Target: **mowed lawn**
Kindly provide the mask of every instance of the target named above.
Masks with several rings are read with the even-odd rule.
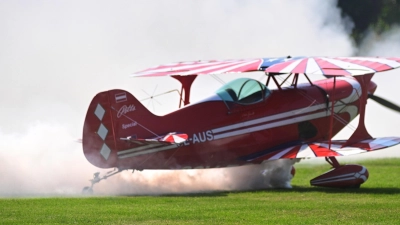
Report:
[[[300,164],[296,166],[296,175],[292,182],[293,189],[265,190],[242,192],[221,192],[178,195],[150,196],[85,197],[81,198],[6,198],[0,199],[0,224],[19,224],[23,223],[40,224],[138,224],[400,224],[400,158],[394,159],[382,159],[371,161],[364,161],[360,163],[368,168],[370,175],[369,180],[359,189],[337,189],[310,187],[309,180],[329,169],[328,164],[318,165]]]

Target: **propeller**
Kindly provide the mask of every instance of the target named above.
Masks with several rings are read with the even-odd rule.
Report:
[[[368,94],[368,98],[369,98],[384,106],[393,110],[397,112],[400,112],[400,106],[397,105],[391,102],[390,102],[387,100],[372,94]]]

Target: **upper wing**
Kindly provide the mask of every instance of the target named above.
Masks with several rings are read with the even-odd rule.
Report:
[[[237,73],[260,71],[264,71],[268,73],[300,73],[324,75],[337,76],[352,75],[350,76],[362,75],[390,70],[400,67],[400,58],[384,58],[362,57],[292,57],[277,57],[273,58],[263,58],[241,59],[219,60],[181,62],[169,64],[161,65],[134,73],[132,77],[157,76],[167,76],[178,75],[182,76],[195,75]]]
[[[364,140],[347,147],[343,147],[341,146],[347,142],[344,140],[332,141],[330,148],[329,147],[329,143],[327,142],[299,144],[288,147],[282,148],[275,148],[249,156],[242,158],[245,160],[251,162],[261,162],[267,160],[284,159],[282,158],[292,159],[296,158],[300,159],[305,158],[328,157],[333,156],[345,156],[363,153],[382,149],[390,147],[396,145],[400,143],[400,137],[384,137],[382,138],[376,138]]]
[[[282,57],[278,57],[276,58],[263,58],[241,59],[219,60],[199,61],[183,62],[161,65],[141,71],[137,72],[132,75],[133,77],[152,76],[164,76],[179,75],[184,76],[191,75],[214,74],[233,73],[237,73],[257,71],[262,71],[272,65],[283,62],[294,58]]]
[[[341,76],[353,76],[362,75],[385,71],[400,67],[400,58],[384,58],[362,57],[308,57],[306,58],[296,59],[272,65],[265,70],[266,73],[298,73],[310,75],[318,75]]]

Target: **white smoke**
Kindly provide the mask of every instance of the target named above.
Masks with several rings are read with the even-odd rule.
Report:
[[[188,193],[199,192],[222,191],[263,189],[268,188],[291,188],[290,181],[293,177],[291,173],[292,165],[297,161],[286,159],[272,161],[258,165],[249,165],[237,167],[218,169],[190,170],[180,170],[176,171],[160,170],[134,171],[125,171],[94,186],[95,193],[100,195],[105,194],[165,194]]]
[[[7,134],[0,131],[1,142],[0,143],[0,154],[1,162],[0,167],[1,171],[0,182],[0,195],[30,195],[61,194],[75,194],[81,192],[81,187],[87,183],[88,175],[81,171],[88,171],[96,169],[89,164],[83,164],[80,158],[83,157],[82,151],[74,140],[74,134],[67,129],[66,125],[53,123],[47,123],[35,122],[26,126],[26,131],[22,132]]]
[[[371,30],[369,31],[363,41],[359,50],[360,55],[376,56],[385,57],[393,57],[398,56],[400,50],[400,46],[399,42],[400,38],[400,26],[393,26],[391,29],[381,34],[377,34],[377,33]]]
[[[0,2],[0,27],[2,31],[0,38],[0,153],[0,195],[57,194],[79,193],[82,187],[88,185],[92,174],[99,170],[86,161],[80,145],[74,141],[81,138],[83,122],[87,108],[93,96],[100,91],[116,88],[130,90],[139,100],[149,96],[143,92],[160,93],[180,87],[178,83],[171,78],[149,79],[129,79],[128,75],[133,72],[163,63],[186,60],[281,56],[292,55],[352,55],[355,51],[349,35],[350,20],[341,18],[335,0],[327,1],[310,0],[302,1],[224,1],[186,1],[182,0],[166,1],[117,1],[110,5],[108,1],[44,1],[24,2],[7,0]],[[151,189],[153,193],[164,192],[247,189],[246,184],[263,179],[263,186],[290,186],[288,177],[279,185],[268,175],[275,175],[273,163],[273,167],[267,170],[261,166],[256,167],[253,181],[243,181],[246,176],[235,177],[231,175],[244,173],[246,167],[223,170],[157,171],[145,171],[132,174],[125,173],[101,182],[95,187],[101,193],[117,193],[118,188],[106,188],[115,183],[122,183],[122,189],[138,194]],[[217,89],[221,84],[211,78],[201,77],[194,83],[192,91],[192,103]],[[145,105],[159,113],[177,108],[177,96],[161,98],[154,108],[147,101]],[[141,189],[129,189],[131,178]],[[289,176],[290,165],[280,167]],[[220,76],[226,82],[236,77],[230,76]],[[268,171],[264,178],[261,171]],[[172,175],[174,179],[166,179]]]

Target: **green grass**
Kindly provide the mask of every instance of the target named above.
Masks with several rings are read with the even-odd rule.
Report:
[[[337,189],[310,187],[309,180],[327,170],[327,164],[317,165],[297,164],[296,169],[296,175],[292,182],[293,189],[266,190],[242,192],[221,192],[197,194],[153,196],[86,197],[82,198],[10,198],[0,199],[0,224],[16,224],[21,223],[44,224],[59,224],[63,223],[72,224],[183,224],[400,224],[400,183],[398,178],[400,174],[400,159],[382,159],[371,161],[360,162],[369,169],[370,179],[359,189]]]

